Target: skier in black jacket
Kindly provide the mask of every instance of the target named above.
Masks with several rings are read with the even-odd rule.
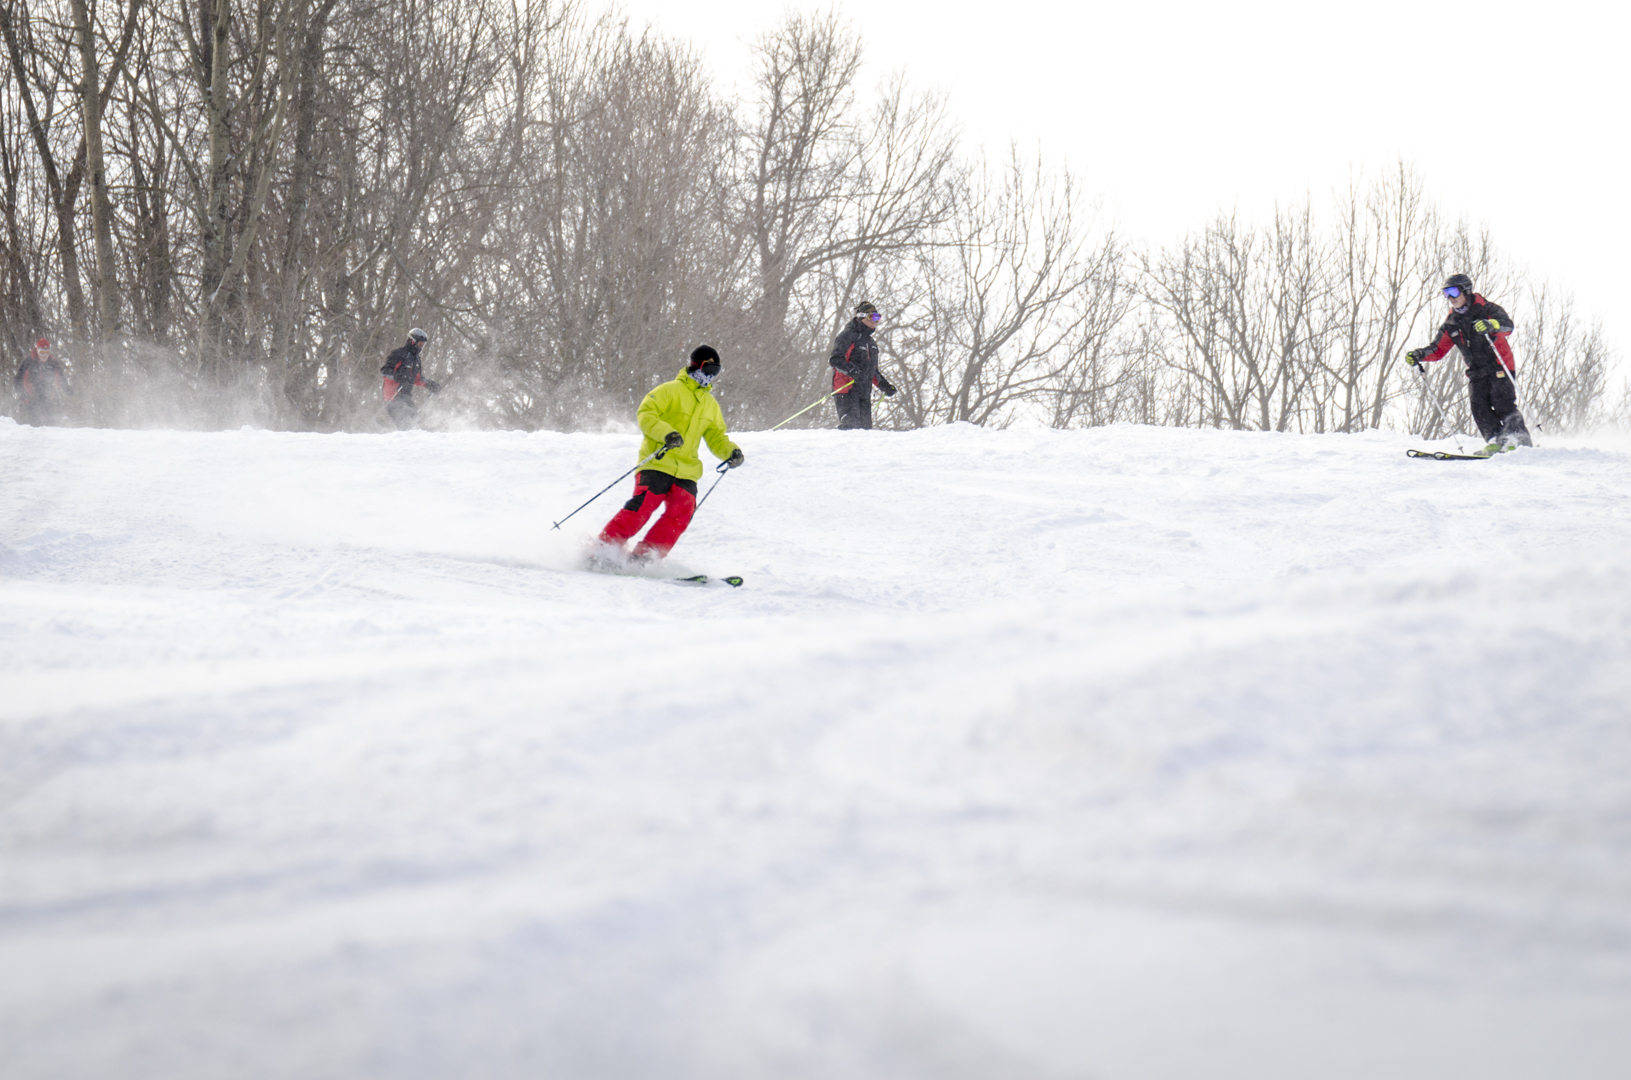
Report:
[[[63,364],[53,357],[52,345],[49,339],[41,337],[14,375],[14,387],[19,403],[19,419],[22,423],[35,426],[52,426],[62,424],[65,418],[65,398],[71,391],[67,379],[67,371]]]
[[[836,338],[829,362],[833,369],[834,397],[840,430],[872,428],[871,391],[875,385],[889,398],[896,394],[896,389],[878,370],[878,348],[872,334],[884,316],[869,302],[862,301],[855,309],[855,316]]]
[[[392,352],[380,370],[383,377],[382,391],[387,412],[399,430],[414,427],[417,406],[412,397],[413,386],[424,386],[432,395],[439,392],[441,384],[423,377],[421,369],[421,352],[428,340],[428,335],[421,329],[415,328],[410,330],[405,344]]]
[[[1514,356],[1507,339],[1514,327],[1508,312],[1475,292],[1469,275],[1457,272],[1446,281],[1442,291],[1452,307],[1432,346],[1407,351],[1405,361],[1412,366],[1441,359],[1453,346],[1460,349],[1469,382],[1469,402],[1474,421],[1488,445],[1476,453],[1483,458],[1519,446],[1533,445],[1516,401]]]

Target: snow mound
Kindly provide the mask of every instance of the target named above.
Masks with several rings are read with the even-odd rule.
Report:
[[[1558,440],[1482,463],[1411,461],[1398,435],[1305,436],[1115,427],[1078,432],[790,432],[738,434],[749,464],[725,475],[672,558],[671,572],[744,575],[743,589],[699,589],[577,570],[584,545],[627,494],[621,486],[555,531],[552,524],[634,462],[631,435],[554,433],[327,435],[0,428],[0,1037],[8,1077],[1286,1077],[1621,1077],[1631,1049],[1631,452],[1621,443]]]

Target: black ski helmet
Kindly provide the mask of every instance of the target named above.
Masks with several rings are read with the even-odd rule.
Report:
[[[1473,294],[1474,288],[1473,283],[1469,276],[1463,273],[1457,273],[1451,275],[1445,282],[1443,288],[1447,289],[1452,287],[1460,289],[1463,294],[1469,297]]]
[[[690,362],[689,367],[693,369],[699,368],[708,363],[712,363],[717,366],[720,362],[719,353],[711,346],[704,344],[693,351],[690,355]]]

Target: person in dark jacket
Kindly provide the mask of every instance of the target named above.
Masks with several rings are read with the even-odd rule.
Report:
[[[896,394],[896,389],[879,371],[879,353],[873,334],[884,317],[873,304],[864,301],[855,308],[855,315],[835,340],[829,362],[834,371],[833,377],[834,397],[840,430],[872,428],[871,391],[875,385],[889,398]]]
[[[14,376],[14,387],[19,403],[19,419],[22,423],[37,426],[61,425],[65,418],[65,399],[71,391],[64,365],[53,356],[52,344],[48,338],[40,337]]]
[[[415,426],[417,407],[412,395],[413,386],[423,386],[432,394],[438,393],[441,387],[437,382],[424,378],[421,367],[421,353],[429,337],[421,328],[410,329],[406,344],[391,352],[381,370],[383,381],[382,391],[387,413],[400,431]]]
[[[1458,273],[1447,279],[1442,290],[1451,308],[1432,345],[1405,353],[1406,364],[1413,366],[1442,359],[1453,346],[1460,350],[1469,382],[1469,402],[1475,425],[1489,444],[1476,454],[1485,457],[1520,446],[1533,445],[1516,400],[1514,355],[1507,340],[1515,327],[1507,311],[1475,292],[1469,275]]]

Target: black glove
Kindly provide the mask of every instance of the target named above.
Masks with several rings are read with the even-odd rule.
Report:
[[[897,393],[897,389],[885,379],[880,376],[878,382],[879,388],[886,397],[893,397]]]
[[[743,452],[740,448],[735,448],[725,462],[726,466],[733,469],[743,464],[745,460],[745,456]]]
[[[433,380],[425,379],[425,387],[433,394],[439,393],[441,389],[441,384]]]
[[[1405,355],[1405,361],[1408,366],[1416,366],[1421,363],[1430,350],[1426,349],[1414,349],[1409,351]]]
[[[678,449],[684,445],[684,437],[677,431],[671,431],[665,436],[664,447],[667,450]]]

